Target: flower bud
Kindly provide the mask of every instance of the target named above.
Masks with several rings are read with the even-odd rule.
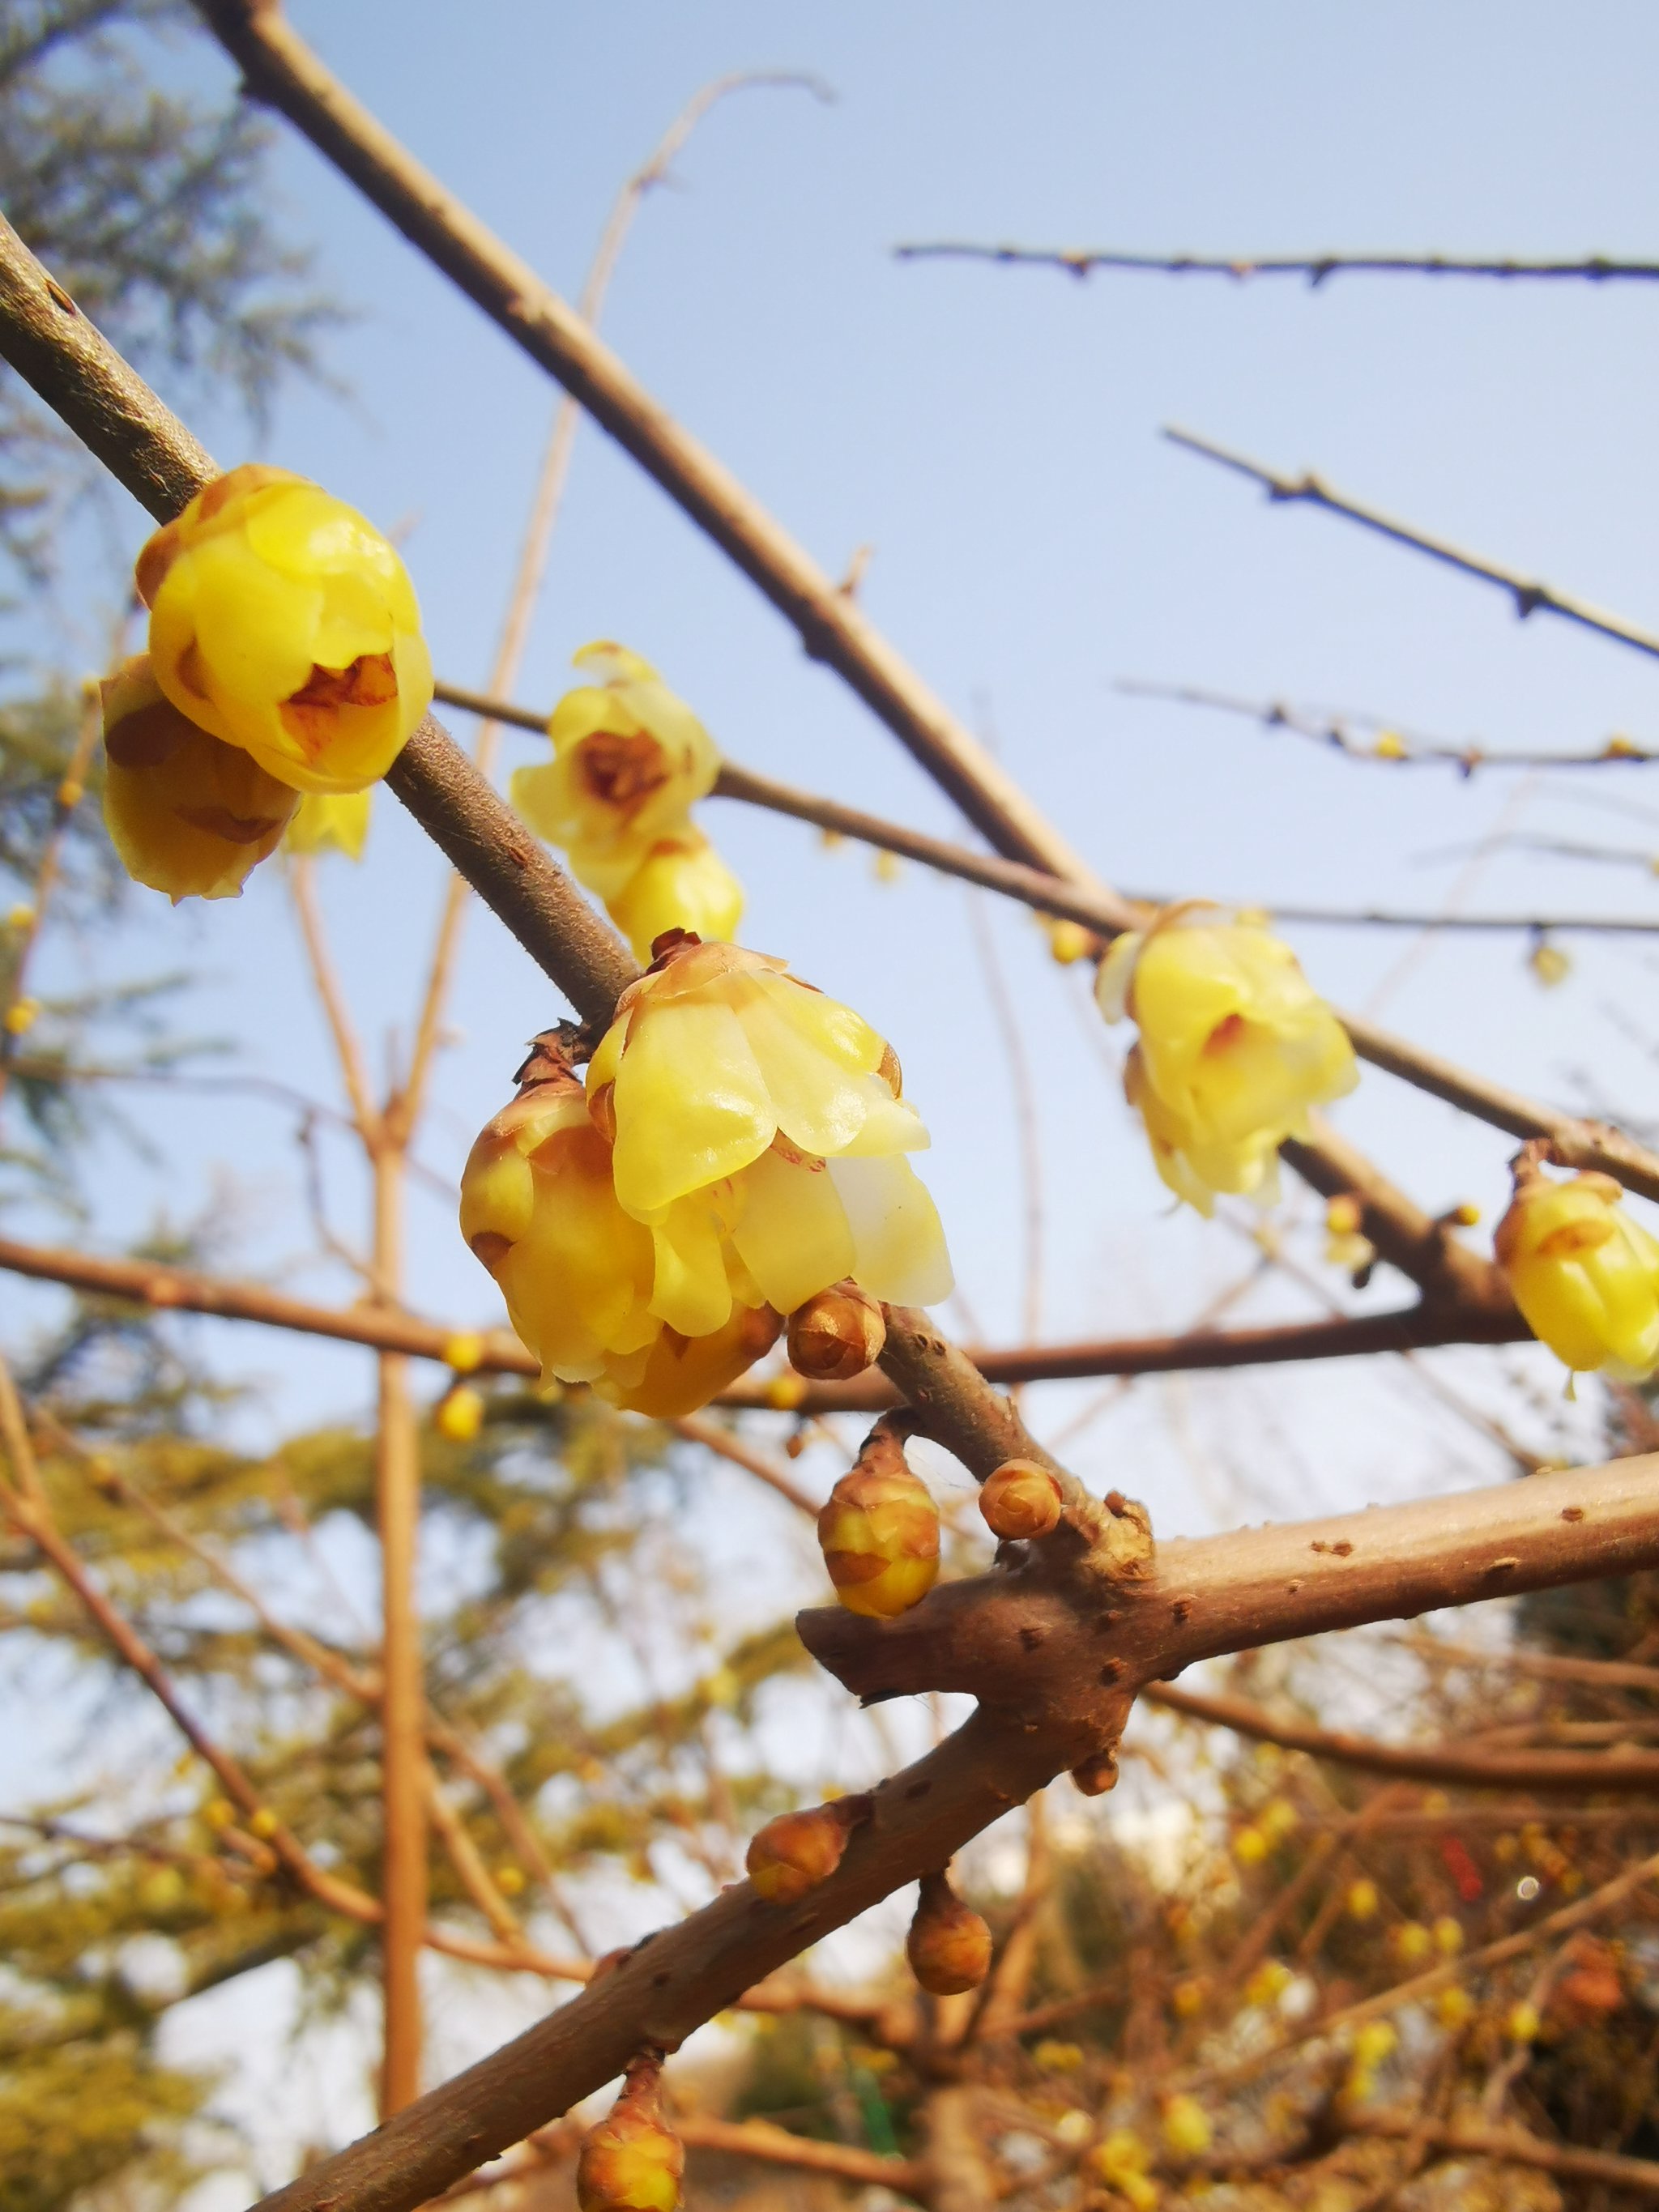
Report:
[[[885,1343],[885,1322],[879,1303],[848,1278],[808,1299],[788,1317],[787,1342],[790,1362],[799,1374],[817,1380],[847,1380],[867,1370],[878,1357]]]
[[[944,1872],[922,1877],[917,1909],[906,1939],[906,1954],[916,1980],[923,1990],[939,1997],[960,1994],[978,1986],[989,1969],[992,1949],[991,1931],[983,1918],[956,1897]]]
[[[143,548],[135,569],[139,594],[151,611],[149,644],[157,681],[170,701],[210,735],[248,751],[264,769],[297,790],[321,793],[359,792],[384,774],[426,710],[434,684],[414,592],[398,554],[362,516],[317,485],[284,470],[248,464],[213,482]]]
[[[333,848],[356,862],[362,859],[369,827],[372,793],[365,791],[344,793],[304,793],[283,837],[284,850],[300,856],[313,856]]]
[[[1620,1187],[1607,1175],[1583,1172],[1560,1184],[1527,1161],[1517,1170],[1514,1198],[1494,1234],[1494,1250],[1516,1304],[1534,1333],[1574,1372],[1599,1370],[1628,1380],[1642,1380],[1659,1364],[1659,1243],[1623,1211]]]
[[[1539,984],[1545,988],[1553,988],[1564,982],[1571,970],[1571,957],[1557,945],[1541,937],[1533,946],[1528,957],[1528,964]]]
[[[910,1469],[891,1431],[880,1425],[871,1433],[854,1468],[838,1482],[817,1518],[817,1535],[827,1568],[842,1604],[854,1613],[873,1618],[895,1618],[919,1602],[933,1586],[939,1568],[939,1516],[931,1493]]]
[[[660,2103],[659,2065],[635,2061],[610,2113],[586,2134],[579,2157],[575,2187],[580,2212],[675,2212],[679,2204],[685,2156],[684,2146],[665,2124]]]
[[[769,1903],[793,1904],[835,1872],[844,1853],[852,1824],[847,1800],[778,1816],[757,1832],[748,1846],[745,1862],[748,1875],[757,1893]]]
[[[1095,950],[1096,938],[1087,927],[1073,920],[1063,918],[1050,918],[1045,923],[1051,956],[1057,965],[1070,965],[1088,957]]]
[[[606,900],[611,918],[628,937],[638,960],[648,963],[656,939],[672,928],[694,933],[703,941],[727,941],[735,936],[744,909],[744,893],[738,880],[702,832],[689,825],[651,845],[623,889]]]
[[[1091,1797],[1106,1794],[1115,1787],[1119,1778],[1119,1768],[1115,1750],[1107,1748],[1090,1756],[1071,1770],[1071,1778],[1080,1795]]]
[[[106,826],[121,862],[132,879],[179,900],[190,895],[212,899],[238,896],[252,868],[275,849],[297,805],[295,791],[259,767],[247,753],[207,733],[165,697],[147,656],[129,659],[102,686],[106,771],[103,799]]]
[[[449,1441],[465,1443],[473,1441],[481,1431],[485,1409],[484,1401],[479,1391],[469,1385],[459,1384],[447,1390],[434,1409],[434,1422],[440,1434]]]
[[[1037,1538],[1050,1533],[1060,1522],[1062,1506],[1062,1490],[1058,1478],[1051,1470],[1032,1461],[1014,1459],[998,1467],[980,1489],[978,1503],[981,1513],[993,1534],[1004,1541]]]

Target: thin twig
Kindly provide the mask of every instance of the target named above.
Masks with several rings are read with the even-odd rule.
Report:
[[[1173,425],[1164,430],[1166,440],[1260,483],[1275,503],[1304,502],[1328,511],[1453,568],[1504,591],[1522,619],[1539,611],[1547,612],[1652,657],[1659,657],[1659,635],[1455,546],[1332,490],[1312,473],[1288,478],[1210,441]]]
[[[1142,1692],[1146,1700],[1195,1721],[1370,1773],[1469,1788],[1516,1786],[1545,1791],[1652,1793],[1659,1782],[1659,1753],[1622,1750],[1584,1753],[1533,1747],[1510,1753],[1431,1744],[1392,1744],[1340,1731],[1283,1720],[1244,1699],[1198,1692],[1158,1682]]]
[[[1568,769],[1642,766],[1659,759],[1659,752],[1617,734],[1596,752],[1504,747],[1492,751],[1474,739],[1459,744],[1413,733],[1394,720],[1366,713],[1298,708],[1278,700],[1262,701],[1197,686],[1170,684],[1138,679],[1121,679],[1114,688],[1121,695],[1195,707],[1247,719],[1269,730],[1284,729],[1354,761],[1382,767],[1448,765],[1467,777],[1483,769]],[[1368,743],[1355,734],[1359,729],[1375,732]]]
[[[1501,1344],[1527,1340],[1529,1333],[1517,1316],[1453,1304],[1310,1322],[1224,1329],[1200,1327],[1167,1336],[1096,1340],[1037,1347],[974,1347],[971,1357],[987,1379],[1006,1384],[1224,1369],[1406,1351],[1459,1343]],[[331,1307],[162,1263],[110,1259],[0,1238],[0,1269],[159,1308],[244,1321],[450,1364],[462,1348],[472,1371],[538,1376],[540,1364],[507,1330],[465,1331],[378,1306]],[[846,1383],[810,1383],[791,1376],[781,1409],[801,1414],[875,1411],[896,1401],[893,1386],[873,1372]],[[771,1383],[750,1380],[731,1386],[714,1403],[728,1407],[779,1411],[780,1397]],[[665,1424],[759,1474],[748,1455],[738,1460],[726,1434],[714,1443],[705,1418],[689,1415]],[[787,1496],[779,1468],[760,1476]]]
[[[1294,257],[1221,257],[1187,254],[1161,255],[1114,249],[1056,249],[949,240],[902,243],[891,250],[899,260],[950,259],[1046,267],[1079,279],[1100,271],[1213,276],[1240,283],[1261,277],[1302,277],[1314,289],[1334,276],[1358,274],[1449,276],[1515,281],[1650,282],[1659,278],[1659,263],[1622,260],[1598,255],[1573,259],[1516,258],[1474,258],[1387,252],[1366,254],[1335,253]]]

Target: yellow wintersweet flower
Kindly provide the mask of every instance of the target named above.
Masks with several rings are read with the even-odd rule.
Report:
[[[314,856],[328,849],[337,850],[354,861],[361,860],[369,828],[372,793],[367,790],[348,793],[305,793],[283,840],[285,850],[299,856]]]
[[[734,1298],[723,1276],[724,1309],[706,1330],[685,1331],[664,1320],[652,1231],[624,1213],[614,1196],[610,1146],[590,1117],[582,1087],[567,1071],[535,1082],[489,1123],[472,1149],[461,1180],[462,1235],[502,1291],[514,1328],[543,1363],[544,1380],[590,1382],[599,1395],[632,1410],[663,1417],[695,1411],[742,1372],[776,1340],[778,1319],[750,1289],[746,1303]]]
[[[1157,1172],[1165,1186],[1208,1218],[1213,1213],[1216,1194],[1253,1194],[1270,1201],[1277,1192],[1277,1151],[1269,1133],[1236,1144],[1208,1143],[1173,1114],[1152,1087],[1147,1077],[1139,1043],[1127,1056],[1123,1077],[1126,1099],[1140,1115]]]
[[[1276,1147],[1287,1138],[1307,1134],[1309,1111],[1350,1091],[1358,1078],[1352,1048],[1335,1016],[1308,984],[1291,949],[1255,923],[1198,921],[1190,909],[1174,909],[1146,933],[1128,933],[1115,940],[1099,969],[1096,995],[1107,1020],[1133,1018],[1140,1035],[1126,1075],[1126,1088],[1146,1122],[1159,1173],[1170,1188],[1206,1213],[1215,1191],[1252,1192],[1269,1184]]]
[[[103,798],[106,827],[121,862],[132,879],[179,900],[190,895],[212,899],[239,896],[251,870],[275,849],[297,804],[295,791],[267,773],[246,752],[201,730],[164,696],[146,655],[129,659],[102,686],[106,771]]]
[[[588,1071],[590,1109],[614,1141],[614,1191],[622,1207],[655,1237],[659,1289],[670,1277],[694,1316],[715,1310],[734,1258],[760,1298],[785,1313],[845,1277],[882,1300],[929,1304],[948,1294],[952,1279],[937,1209],[902,1155],[927,1145],[926,1127],[900,1094],[899,1066],[889,1047],[855,1012],[789,975],[781,960],[689,936],[663,948],[651,970],[627,988]],[[659,1310],[690,1333],[659,1298]]]
[[[513,805],[538,833],[566,852],[577,878],[607,901],[620,895],[659,839],[684,832],[691,804],[708,794],[718,775],[720,757],[707,731],[646,661],[616,643],[599,641],[577,653],[574,662],[598,679],[569,691],[556,708],[547,726],[556,755],[550,763],[516,770],[509,786]]]
[[[733,939],[744,908],[743,887],[702,833],[689,824],[675,835],[655,842],[622,890],[606,899],[609,914],[630,940],[635,956],[642,963],[650,961],[656,939],[673,929],[693,933],[706,941]]]
[[[145,544],[135,568],[139,594],[151,611],[149,644],[158,682],[173,703],[212,736],[247,750],[263,769],[299,791],[336,793],[360,791],[384,774],[429,705],[434,681],[415,595],[403,563],[389,542],[355,511],[314,483],[286,471],[249,463],[216,480]]]
[[[1517,1171],[1514,1199],[1494,1233],[1494,1251],[1516,1304],[1531,1329],[1572,1371],[1602,1371],[1624,1379],[1641,1380],[1659,1366],[1659,1243],[1623,1211],[1620,1188],[1610,1176],[1589,1171],[1557,1184],[1529,1164]]]

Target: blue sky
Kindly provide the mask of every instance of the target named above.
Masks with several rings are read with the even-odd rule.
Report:
[[[1645,788],[1639,771],[1538,781],[1355,769],[1284,737],[1118,694],[1127,675],[1366,707],[1457,738],[1593,747],[1615,727],[1652,737],[1652,667],[1314,514],[1281,509],[1158,438],[1170,420],[1336,484],[1640,619],[1659,586],[1649,366],[1659,315],[1655,289],[1341,280],[1321,289],[896,264],[895,242],[942,234],[1245,252],[1336,246],[1641,254],[1654,232],[1650,87],[1659,25],[1639,7],[1329,8],[638,5],[570,10],[298,3],[296,22],[413,149],[556,284],[574,294],[613,191],[697,86],[732,68],[803,67],[837,94],[750,91],[708,119],[630,242],[605,328],[626,361],[834,573],[870,544],[864,605],[1111,879],[1135,887],[1306,902],[1433,905],[1454,872],[1420,856],[1509,825],[1644,848],[1659,835],[1604,811]],[[284,137],[274,172],[294,228],[318,241],[324,279],[359,312],[332,356],[352,395],[291,392],[264,450],[402,528],[441,671],[483,679],[553,398],[547,382],[301,143]],[[939,830],[952,815],[889,736],[617,450],[585,429],[520,696],[550,704],[581,641],[612,634],[653,659],[736,759]],[[750,886],[747,938],[855,1003],[893,1037],[936,1143],[926,1170],[945,1211],[969,1308],[992,1339],[1018,1329],[1024,1212],[1009,1081],[961,890],[908,872],[891,888],[795,826],[714,805],[707,819]],[[1024,915],[988,908],[1033,1065],[1047,1187],[1045,1329],[1063,1335],[1180,1325],[1241,1266],[1231,1236],[1169,1212],[1101,1059],[1099,1032]],[[1568,1097],[1587,1066],[1639,1116],[1651,1068],[1614,1024],[1644,1022],[1652,963],[1632,941],[1585,945],[1570,984],[1545,995],[1503,940],[1438,944],[1385,1002],[1393,1024],[1514,1083]],[[341,1296],[346,1279],[309,1265],[289,1132],[269,1108],[138,1099],[165,1165],[106,1150],[94,1186],[106,1242],[211,1205],[233,1264]],[[236,1041],[246,1065],[331,1096],[331,1076],[276,875],[268,870],[240,903],[174,913],[142,895],[105,971],[198,966],[197,1026]],[[430,851],[383,802],[367,867],[328,875],[337,945],[375,1058],[408,1013],[440,887]],[[487,916],[474,916],[425,1158],[449,1176],[555,998]],[[1502,1203],[1504,1141],[1372,1074],[1341,1118],[1425,1201]],[[1344,1409],[1390,1384],[1346,1371],[1183,1385],[1227,1425],[1263,1395],[1328,1467],[1333,1503],[1369,1474]],[[287,1420],[362,1399],[358,1358],[219,1329],[220,1356],[270,1388],[251,1419]],[[1469,903],[1650,909],[1644,873],[1498,856]],[[431,1313],[482,1319],[491,1304],[439,1200],[416,1199],[411,1296]],[[1296,941],[1322,988],[1362,1005],[1406,947],[1309,928]],[[1122,1449],[1154,1455],[1172,1523],[1206,1517],[1149,1391],[1125,1401]],[[344,1154],[329,1176],[343,1226],[355,1229],[363,1194]],[[198,414],[222,459],[242,457],[246,433]],[[1079,1450],[1086,1472],[1116,1463],[1109,1429]],[[222,84],[220,57],[204,47],[174,65]],[[1514,1355],[1462,1362],[1481,1389]],[[1244,1311],[1291,1310],[1272,1288]]]

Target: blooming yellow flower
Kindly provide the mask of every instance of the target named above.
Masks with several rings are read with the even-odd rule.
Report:
[[[948,1294],[952,1279],[937,1209],[902,1155],[928,1143],[925,1127],[902,1096],[896,1059],[858,1014],[787,974],[783,962],[726,945],[702,945],[690,938],[665,948],[650,972],[627,988],[587,1073],[592,1111],[613,1139],[616,1199],[656,1237],[659,1311],[688,1333],[714,1326],[734,1258],[758,1298],[785,1313],[844,1277],[884,1300],[928,1304]]]
[[[1518,1307],[1531,1329],[1571,1370],[1605,1372],[1626,1379],[1641,1380],[1659,1366],[1659,1243],[1623,1211],[1620,1187],[1605,1174],[1581,1173],[1565,1182],[1552,1182],[1535,1167],[1519,1171],[1513,1200],[1493,1235],[1496,1255]]]
[[[305,793],[283,837],[284,849],[299,856],[313,856],[329,849],[337,850],[354,861],[361,860],[369,828],[372,794],[368,790],[348,793]]]
[[[249,754],[205,732],[165,697],[146,655],[128,659],[102,686],[106,773],[104,787],[104,813],[111,840],[131,878],[179,900],[191,895],[213,899],[238,896],[251,870],[275,849],[297,804],[295,791],[264,771]]]
[[[578,878],[607,901],[621,894],[659,839],[684,832],[691,805],[710,791],[719,771],[720,756],[706,730],[648,664],[618,644],[599,641],[578,652],[574,662],[598,679],[569,691],[556,706],[547,726],[556,756],[550,763],[516,770],[509,786],[513,805],[536,831],[567,853]]]
[[[689,825],[676,834],[656,841],[621,890],[606,898],[611,917],[629,939],[636,957],[643,963],[650,961],[656,939],[673,929],[694,933],[705,941],[734,938],[744,908],[743,886],[702,833]]]
[[[599,1394],[629,1409],[662,1417],[693,1411],[747,1368],[776,1338],[779,1320],[752,1291],[745,1303],[734,1297],[726,1279],[723,1310],[706,1331],[685,1332],[664,1319],[653,1232],[619,1207],[613,1192],[611,1148],[591,1119],[581,1085],[566,1073],[534,1083],[489,1123],[473,1147],[461,1180],[461,1228],[469,1245],[500,1285],[517,1334],[543,1362],[544,1379],[592,1383]]]
[[[414,592],[398,554],[362,516],[317,485],[288,471],[250,463],[215,481],[145,544],[135,568],[139,593],[150,610],[149,650],[161,689],[185,714],[215,738],[245,749],[267,771],[298,790],[321,793],[359,792],[385,773],[431,702],[432,673]]]
[[[1256,1192],[1269,1187],[1278,1145],[1308,1132],[1308,1112],[1351,1090],[1358,1079],[1352,1048],[1335,1016],[1308,984],[1291,949],[1255,923],[1200,921],[1177,909],[1146,933],[1128,933],[1115,940],[1099,969],[1096,996],[1108,1021],[1132,1016],[1140,1034],[1126,1072],[1126,1091],[1142,1115],[1159,1173],[1172,1189],[1207,1214],[1216,1191]]]

